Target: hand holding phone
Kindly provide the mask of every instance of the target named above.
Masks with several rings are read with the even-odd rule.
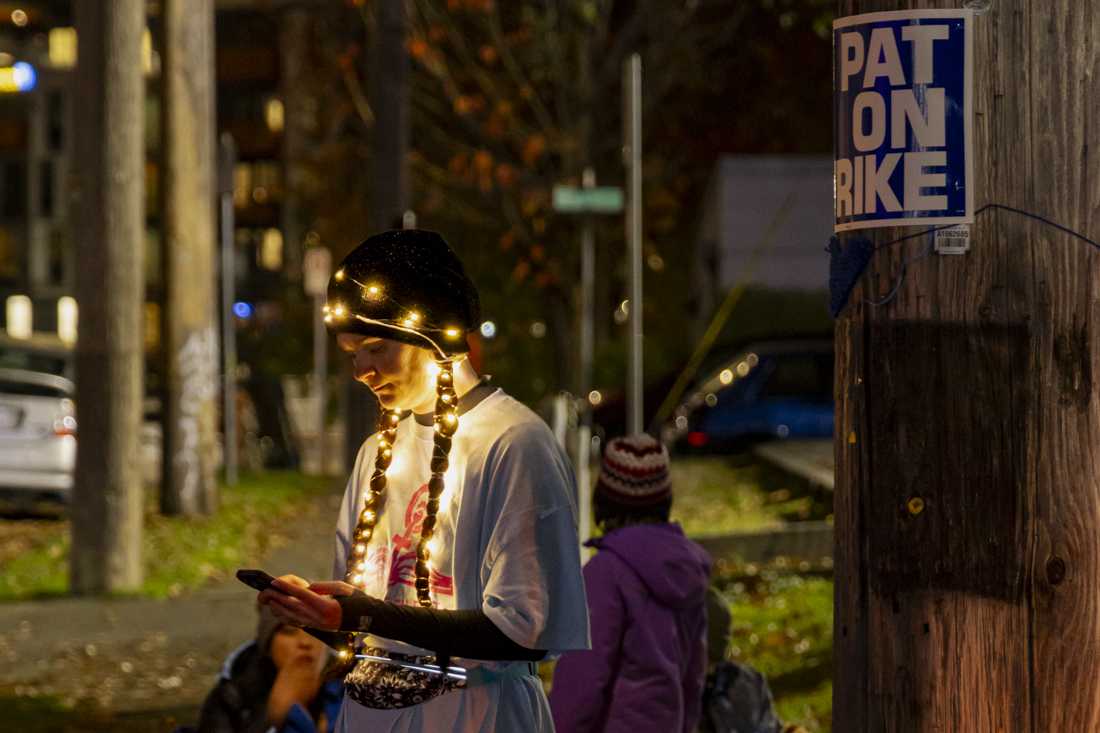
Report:
[[[237,579],[258,591],[262,591],[268,589],[274,580],[272,576],[265,572],[257,569],[239,569],[236,573]]]

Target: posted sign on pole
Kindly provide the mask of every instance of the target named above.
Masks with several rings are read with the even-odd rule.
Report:
[[[871,13],[834,20],[834,185],[835,231],[887,226],[964,224],[973,222],[972,137],[972,65],[971,10],[917,10]]]

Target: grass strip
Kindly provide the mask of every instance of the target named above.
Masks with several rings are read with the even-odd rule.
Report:
[[[236,486],[221,487],[221,505],[216,513],[207,517],[167,517],[157,514],[152,503],[147,509],[143,531],[142,557],[145,568],[145,580],[137,595],[158,598],[170,597],[202,585],[209,581],[225,578],[245,560],[258,558],[288,539],[277,528],[293,524],[281,521],[311,510],[317,497],[330,492],[332,484],[328,479],[304,476],[295,472],[266,472],[243,476]],[[68,593],[70,537],[69,524],[66,518],[58,523],[64,530],[48,532],[43,542],[7,561],[0,576],[0,602],[61,595]]]

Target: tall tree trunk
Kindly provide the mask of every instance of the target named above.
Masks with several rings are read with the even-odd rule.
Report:
[[[74,11],[80,42],[75,108],[80,119],[74,120],[74,238],[82,254],[76,277],[76,292],[81,311],[76,360],[76,401],[79,435],[72,508],[71,589],[80,594],[133,590],[141,584],[142,491],[139,440],[142,409],[144,272],[143,256],[145,237],[143,209],[144,178],[142,41],[145,19],[143,0],[77,0]]]
[[[409,142],[409,93],[408,89],[409,59],[405,44],[408,23],[404,0],[377,0],[374,5],[375,31],[368,62],[369,97],[375,116],[372,133],[368,211],[368,223],[373,233],[400,227],[402,214],[409,208],[407,157]],[[377,407],[376,402],[363,385],[349,379],[346,447],[346,463],[350,468],[363,441],[374,430]]]
[[[161,511],[166,514],[206,515],[216,510],[218,497],[215,470],[217,406],[217,340],[215,328],[215,242],[216,230],[214,169],[216,153],[214,103],[214,0],[164,0],[162,18],[164,26],[162,144],[165,167],[163,178],[163,235],[165,271],[164,350],[166,363],[163,435],[164,441]]]
[[[834,730],[842,731],[1009,731],[1024,733],[1100,729],[1100,613],[1100,464],[1097,378],[1100,368],[1099,254],[1069,235],[1013,212],[989,211],[972,226],[972,251],[960,257],[928,257],[910,265],[896,299],[877,309],[864,303],[891,290],[903,261],[927,246],[927,237],[891,246],[875,256],[837,324],[836,575]],[[1000,203],[1032,211],[1095,238],[1100,230],[1100,181],[1094,155],[1100,144],[1100,4],[1091,0],[997,0],[989,13],[975,18],[975,204]],[[897,0],[838,0],[838,16],[910,6]],[[911,231],[882,229],[872,234],[879,243]]]

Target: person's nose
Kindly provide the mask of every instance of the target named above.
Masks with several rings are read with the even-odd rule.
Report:
[[[355,356],[353,363],[354,376],[356,380],[363,381],[368,381],[377,375],[377,369],[368,356],[359,351]]]

